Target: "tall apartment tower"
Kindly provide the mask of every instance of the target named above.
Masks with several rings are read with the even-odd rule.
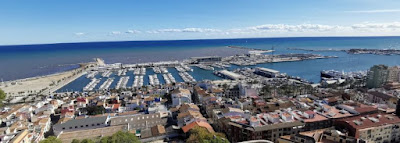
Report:
[[[382,85],[386,83],[388,80],[389,71],[387,66],[383,65],[373,65],[375,66],[371,67],[369,73],[368,71],[367,83],[367,87],[370,88],[377,88],[382,87]]]
[[[388,82],[400,82],[400,68],[399,66],[395,66],[393,67],[389,67],[388,70],[389,70],[388,73]]]

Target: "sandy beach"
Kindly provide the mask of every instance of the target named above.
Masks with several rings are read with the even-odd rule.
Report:
[[[48,94],[53,92],[72,81],[78,78],[84,74],[86,73],[86,67],[90,64],[94,64],[92,63],[88,63],[86,64],[82,64],[81,67],[76,69],[59,73],[43,76],[34,77],[23,79],[16,80],[12,81],[8,81],[0,84],[0,89],[4,90],[7,95],[7,96],[11,97],[26,96],[30,94]]]

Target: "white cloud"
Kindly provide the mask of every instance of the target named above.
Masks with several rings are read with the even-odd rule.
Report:
[[[141,33],[141,31],[137,30],[129,30],[124,33],[130,34],[134,34]]]
[[[123,34],[119,31],[113,31],[108,34],[112,36],[114,35],[118,35]]]
[[[181,29],[161,29],[150,31],[147,32],[150,33],[169,33],[174,32],[191,33],[197,33],[214,32],[220,32],[222,31],[217,29],[203,28],[185,28]]]
[[[352,25],[352,28],[355,29],[376,29],[374,30],[378,29],[379,31],[379,29],[383,30],[390,29],[400,29],[400,22],[393,22],[391,23],[368,23],[356,24]]]
[[[353,11],[346,11],[344,12],[353,13],[395,13],[400,12],[400,9],[382,9],[380,10],[369,10]]]
[[[346,29],[346,27],[342,26],[335,25],[331,25],[311,24],[300,24],[296,25],[280,24],[264,24],[266,25],[261,25],[244,28],[229,29],[228,32],[231,33],[244,33],[263,32],[320,32],[333,31]]]
[[[77,36],[82,36],[86,34],[87,33],[80,32],[76,32],[78,33],[73,33]]]

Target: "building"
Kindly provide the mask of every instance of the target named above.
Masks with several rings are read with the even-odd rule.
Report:
[[[383,65],[373,65],[375,66],[371,67],[369,73],[368,71],[367,82],[367,87],[370,88],[377,88],[382,87],[382,85],[386,83],[388,81],[389,71],[387,66]]]
[[[153,114],[137,114],[122,116],[111,117],[110,120],[110,124],[111,126],[122,125],[129,125],[129,130],[140,130],[150,128],[157,125],[165,125],[167,121],[167,119],[162,117],[161,114],[162,113],[155,113]]]
[[[110,119],[106,116],[102,116],[104,117],[100,117],[86,118],[80,119],[68,120],[67,122],[59,124],[57,124],[53,126],[53,130],[55,135],[58,135],[63,132],[68,132],[80,130],[85,130],[90,129],[101,128],[107,126],[107,121]]]
[[[342,132],[358,139],[366,140],[364,141],[368,142],[383,143],[396,142],[400,142],[400,118],[394,115],[390,114],[381,114],[377,113],[377,114],[358,116],[338,120],[334,122],[334,126],[338,128],[343,130]]]
[[[326,128],[326,129],[313,130],[311,131],[301,132],[298,134],[293,135],[289,136],[282,136],[278,139],[278,143],[362,143],[361,141],[353,137],[348,136],[341,132],[330,128]]]
[[[256,68],[254,73],[259,75],[267,77],[272,78],[278,77],[280,74],[280,72],[276,70],[265,68],[258,67]]]
[[[400,66],[392,66],[394,67],[389,67],[388,70],[388,82],[400,82]]]
[[[395,108],[397,104],[398,98],[396,96],[389,94],[376,91],[371,91],[367,93],[364,99],[369,102],[372,103],[384,104],[388,106],[390,108]]]
[[[176,89],[171,92],[172,104],[173,107],[180,105],[184,103],[192,103],[191,94],[191,92],[187,89],[177,88],[179,89]]]
[[[297,119],[296,115],[292,112],[287,112],[278,111],[274,112],[257,114],[256,116],[252,116],[243,120],[236,119],[231,121],[227,123],[228,125],[224,132],[226,133],[228,138],[232,142],[237,142],[251,140],[257,140],[264,139],[276,142],[280,136],[289,135],[293,135],[298,133],[304,129],[305,123],[301,119]]]
[[[215,74],[218,76],[229,79],[234,80],[244,79],[245,77],[239,74],[226,70],[223,70],[219,71]]]

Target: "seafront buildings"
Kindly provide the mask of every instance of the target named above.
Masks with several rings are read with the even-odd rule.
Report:
[[[320,83],[313,83],[303,79],[285,74],[278,70],[260,67],[246,67],[234,69],[227,69],[232,64],[243,64],[263,62],[275,62],[287,59],[295,60],[302,58],[322,58],[315,55],[294,55],[290,54],[271,57],[260,55],[245,55],[224,58],[214,57],[193,58],[189,63],[167,62],[125,65],[121,64],[103,64],[86,69],[82,77],[91,82],[81,87],[82,91],[53,93],[49,94],[38,95],[33,98],[24,98],[22,104],[12,104],[3,107],[1,112],[2,132],[1,140],[9,142],[14,141],[38,142],[51,135],[55,136],[64,142],[69,143],[74,139],[90,139],[95,140],[105,136],[109,136],[119,131],[126,131],[136,136],[143,142],[160,141],[175,142],[185,142],[191,135],[194,129],[203,128],[205,132],[210,134],[221,133],[225,134],[224,140],[231,142],[251,141],[292,143],[309,142],[333,142],[352,143],[377,142],[381,143],[390,142],[400,142],[400,121],[399,117],[400,109],[398,105],[400,89],[398,67],[389,67],[382,65],[373,66],[366,74],[358,73],[320,72],[331,76],[324,77]],[[219,80],[195,80],[192,67],[199,64],[203,66],[205,70],[222,78]],[[213,67],[215,71],[210,71],[207,67]],[[176,69],[177,73],[171,73],[171,69]],[[176,81],[179,76],[184,81]]]

